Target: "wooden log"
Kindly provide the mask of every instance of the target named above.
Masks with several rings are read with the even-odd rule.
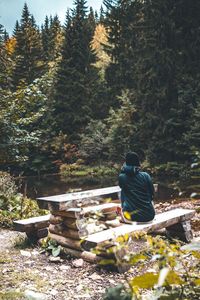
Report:
[[[37,229],[30,231],[26,232],[26,234],[28,238],[32,243],[36,243],[38,240],[47,236],[48,236],[48,228],[41,228],[43,229],[38,229],[37,231]]]
[[[82,208],[82,212],[85,216],[93,214],[102,213],[102,214],[104,213],[115,212],[117,208],[118,206],[119,208],[119,205],[114,203],[105,203],[103,204],[102,204],[94,206],[84,207]]]
[[[43,229],[38,229],[37,232],[37,236],[38,240],[42,238],[44,238],[48,236],[48,228],[41,228]]]
[[[50,218],[50,224],[57,225],[58,224],[62,224],[63,222],[63,217],[55,215],[51,215]]]
[[[79,230],[80,226],[80,225],[77,221],[76,219],[68,218],[67,219],[63,219],[63,224],[68,228],[76,230]]]
[[[84,230],[82,231],[70,229],[66,228],[64,225],[60,224],[55,225],[51,224],[50,224],[49,228],[49,232],[54,234],[61,235],[61,236],[73,239],[80,239],[86,236],[86,232]]]
[[[61,236],[56,234],[51,233],[50,232],[49,237],[54,240],[59,244],[65,247],[78,250],[83,250],[81,246],[81,242],[80,240],[76,240],[64,237]]]
[[[80,208],[73,208],[75,209],[64,210],[60,211],[56,210],[51,211],[51,214],[55,216],[57,216],[69,218],[76,219],[80,218],[80,213],[81,215],[82,209]]]
[[[117,216],[116,213],[104,213],[102,217],[102,219],[106,220],[104,221],[109,220],[115,220]]]
[[[155,219],[151,222],[146,223],[142,223],[136,224],[138,223],[134,222],[131,224],[125,224],[119,227],[105,230],[105,231],[89,235],[84,241],[82,245],[83,248],[88,251],[89,250],[99,244],[112,239],[116,239],[119,236],[126,234],[131,234],[137,231],[153,232],[155,230],[162,229],[181,222],[184,221],[188,220],[194,216],[195,212],[194,210],[180,209],[176,209],[156,215]]]
[[[120,205],[113,203],[106,203],[99,205],[91,206],[80,208],[72,208],[67,210],[59,211],[51,211],[52,214],[56,216],[60,216],[70,218],[80,219],[83,215],[86,216],[87,216],[99,213],[99,212],[102,213],[108,214],[107,213],[115,212],[117,208]]]
[[[172,225],[166,228],[166,232],[168,236],[174,238],[178,238],[184,241],[185,242],[191,242],[192,238],[193,240],[193,235],[191,227],[190,221],[184,221],[177,224],[173,225]]]
[[[64,250],[65,253],[77,258],[81,258],[86,261],[92,263],[100,263],[104,258],[93,253],[85,251],[80,251],[65,247]]]

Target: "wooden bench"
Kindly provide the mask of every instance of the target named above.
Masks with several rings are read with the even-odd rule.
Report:
[[[50,214],[41,216],[38,217],[34,217],[26,219],[14,221],[14,229],[17,231],[21,232],[25,232],[27,236],[30,240],[35,241],[48,235],[48,231],[50,216]]]
[[[82,246],[84,250],[89,251],[93,248],[102,244],[110,240],[113,240],[120,236],[127,234],[131,235],[132,233],[140,231],[151,232],[161,229],[166,228],[167,232],[173,236],[173,237],[177,237],[182,239],[187,242],[191,241],[192,237],[192,233],[190,223],[190,219],[194,216],[195,212],[194,210],[180,209],[174,209],[163,213],[157,214],[155,218],[152,222],[144,223],[139,223],[133,222],[133,224],[124,224],[119,227],[114,228],[110,229],[90,235],[83,241]]]

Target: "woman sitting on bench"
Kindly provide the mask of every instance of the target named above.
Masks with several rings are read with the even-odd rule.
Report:
[[[148,173],[141,171],[139,158],[137,154],[133,152],[129,152],[126,156],[125,162],[122,168],[121,172],[119,176],[119,185],[121,188],[121,200],[122,212],[120,208],[117,214],[120,214],[123,222],[128,223],[135,221],[138,222],[148,222],[153,220],[155,216],[155,210],[153,205],[154,187],[150,176]]]

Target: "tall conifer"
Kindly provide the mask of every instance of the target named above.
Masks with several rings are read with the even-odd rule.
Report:
[[[65,28],[65,37],[62,52],[62,58],[57,75],[57,80],[55,88],[54,107],[54,113],[57,130],[69,135],[69,137],[77,139],[78,134],[82,132],[89,119],[90,113],[90,104],[91,106],[89,79],[90,81],[91,64],[93,57],[90,46],[91,38],[91,32],[89,32],[89,27],[87,21],[87,9],[85,0],[77,0],[74,2],[75,8],[71,14],[67,13]]]
[[[15,31],[16,44],[15,53],[15,66],[13,74],[13,82],[16,89],[22,82],[29,84],[36,78],[40,76],[43,72],[43,56],[42,49],[41,36],[37,27],[35,21],[34,17],[29,12],[27,4],[25,3],[22,14],[22,19],[21,17],[20,25],[16,24]]]

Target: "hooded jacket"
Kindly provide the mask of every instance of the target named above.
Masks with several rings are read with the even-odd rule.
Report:
[[[122,189],[121,193],[122,209],[124,211],[128,211],[130,214],[133,221],[142,222],[147,222],[153,220],[155,213],[154,207],[152,202],[154,194],[154,187],[151,178],[149,174],[141,171],[139,167],[132,166],[125,164],[124,165],[119,176],[119,185]]]

